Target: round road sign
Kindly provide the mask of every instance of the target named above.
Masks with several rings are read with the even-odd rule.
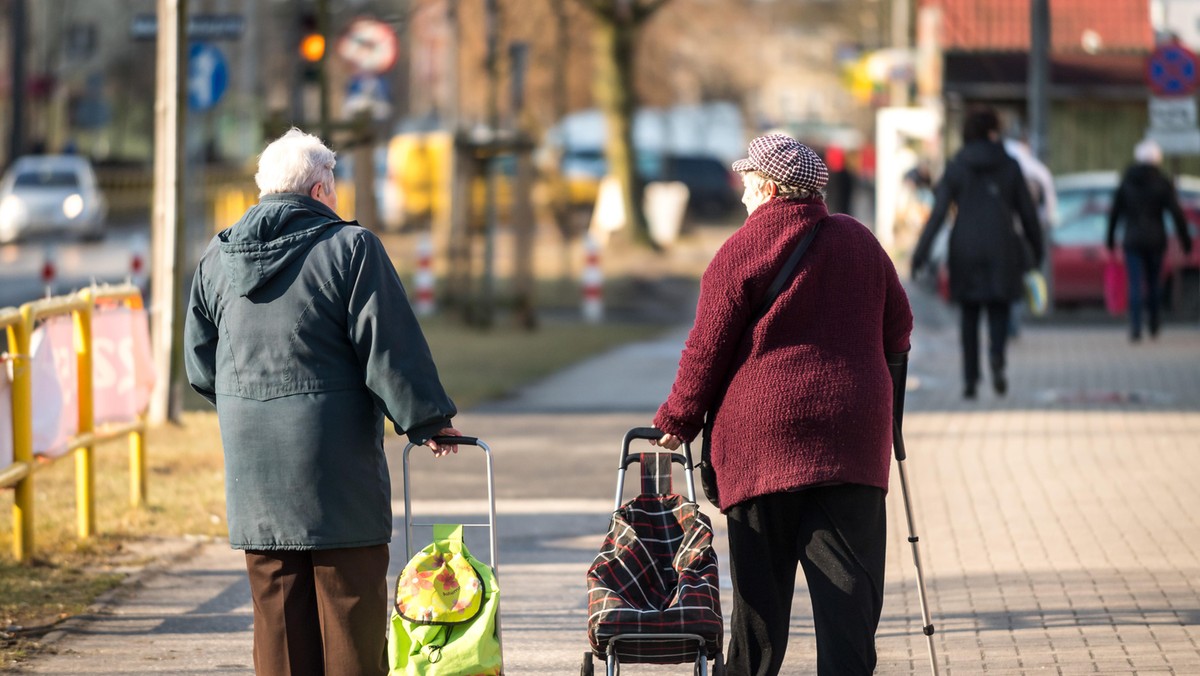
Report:
[[[388,71],[396,62],[398,51],[398,41],[395,32],[387,23],[373,19],[361,18],[353,21],[337,43],[337,53],[356,67],[359,71],[377,74]]]
[[[1200,64],[1195,53],[1177,42],[1171,42],[1158,46],[1147,59],[1147,82],[1152,91],[1159,96],[1185,96],[1193,94],[1200,83]]]

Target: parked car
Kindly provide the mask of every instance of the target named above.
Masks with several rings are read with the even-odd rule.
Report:
[[[688,209],[694,215],[701,217],[720,217],[741,206],[741,180],[727,165],[714,157],[699,155],[656,154],[645,152],[637,155],[638,173],[644,181],[675,181],[684,183],[689,189]],[[571,205],[590,208],[594,205],[600,183],[608,171],[603,149],[572,149],[562,155],[559,166]]]
[[[1062,306],[1103,303],[1104,297],[1104,267],[1108,255],[1105,245],[1109,209],[1118,180],[1117,172],[1092,172],[1084,174],[1066,175],[1056,181],[1059,203],[1059,223],[1050,233],[1053,298],[1056,304]],[[1168,231],[1168,247],[1162,270],[1166,306],[1183,316],[1195,317],[1200,311],[1200,238],[1200,178],[1182,175],[1176,182],[1180,202],[1188,221],[1189,232],[1195,245],[1190,255],[1184,255],[1174,228],[1173,218],[1165,214]],[[1121,255],[1119,230],[1117,236],[1117,256]]]
[[[30,155],[18,158],[0,181],[0,243],[9,243],[40,234],[63,233],[83,238],[92,238],[101,236],[108,205],[98,186],[94,170],[86,158],[73,155]]]
[[[741,206],[742,180],[726,164],[715,158],[708,156],[668,155],[662,157],[658,173],[647,178],[662,181],[680,181],[689,188],[689,210],[699,217],[722,217]]]

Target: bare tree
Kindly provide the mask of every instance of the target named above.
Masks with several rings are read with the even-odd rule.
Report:
[[[605,152],[610,172],[620,184],[627,224],[635,242],[654,249],[658,248],[651,237],[641,206],[642,188],[638,179],[632,137],[632,125],[635,108],[634,84],[636,41],[641,28],[648,19],[669,0],[580,0],[597,18],[594,30],[594,96],[604,115],[607,127]]]

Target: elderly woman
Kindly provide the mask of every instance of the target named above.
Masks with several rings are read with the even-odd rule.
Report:
[[[390,484],[383,446],[384,416],[414,443],[427,444],[438,456],[457,451],[455,445],[439,445],[431,436],[460,434],[449,424],[457,409],[442,387],[427,344],[384,247],[371,232],[338,216],[333,170],[336,156],[319,139],[294,128],[264,148],[255,178],[261,198],[237,223],[215,235],[196,269],[184,334],[186,370],[192,387],[216,407],[224,450],[229,537],[232,548],[244,550],[254,615],[253,660],[257,674],[372,676],[386,674],[387,574],[392,523]]]
[[[886,525],[884,500],[889,478],[893,391],[885,354],[908,352],[912,312],[892,262],[868,229],[847,214],[829,215],[821,194],[829,174],[814,151],[786,135],[772,134],[753,139],[747,157],[732,165],[743,177],[748,220],[717,252],[702,278],[697,318],[684,348],[673,389],[654,420],[665,435],[656,443],[671,450],[700,433],[707,412],[720,406],[711,420],[710,452],[729,533],[730,569],[734,593],[727,671],[740,676],[779,674],[784,663],[797,563],[804,569],[815,619],[818,671],[822,674],[870,674],[876,665],[874,637],[882,608]],[[760,308],[767,291],[796,245],[820,225],[796,268],[770,307]]]

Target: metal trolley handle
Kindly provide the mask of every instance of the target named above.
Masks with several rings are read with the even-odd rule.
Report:
[[[486,465],[488,508],[488,521],[484,523],[462,523],[462,527],[483,527],[489,530],[490,564],[494,572],[498,573],[498,540],[496,530],[496,516],[493,459],[492,451],[488,445],[476,437],[462,436],[435,436],[430,439],[441,445],[477,446],[484,453]],[[410,442],[404,448],[402,461],[404,496],[406,548],[406,560],[411,559],[413,555],[413,526],[434,526],[433,522],[415,522],[412,517],[409,463],[410,452],[418,445]]]
[[[663,431],[655,427],[635,427],[626,433],[623,440],[618,469],[618,477],[615,498],[614,509],[619,509],[622,502],[626,470],[629,465],[640,461],[639,456],[629,454],[631,441],[640,439],[653,440],[659,439],[664,435]],[[664,449],[657,452],[669,455],[672,463],[683,465],[688,500],[692,502],[696,501],[695,487],[693,473],[694,468],[689,442],[684,442],[681,448],[682,452],[672,452]]]

